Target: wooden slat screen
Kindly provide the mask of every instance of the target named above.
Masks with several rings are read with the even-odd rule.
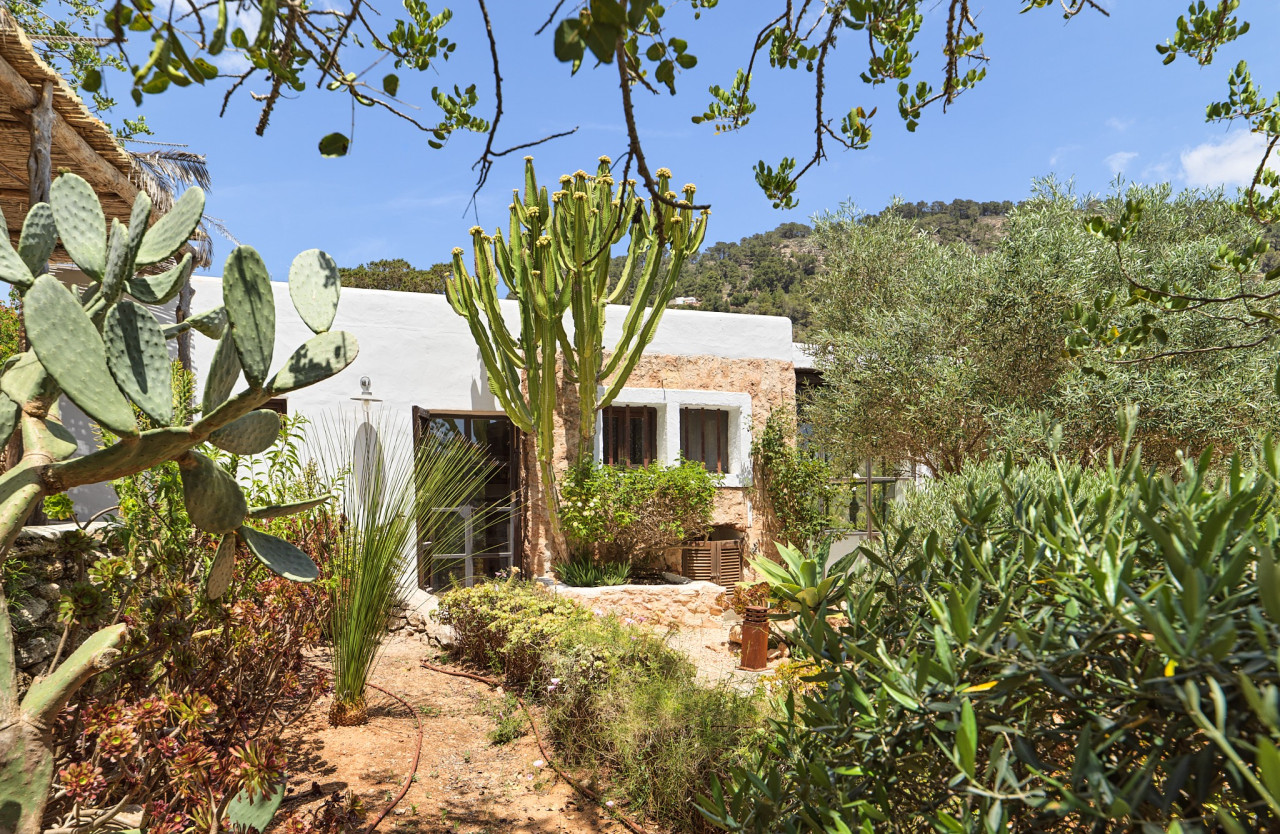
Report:
[[[612,406],[605,409],[602,414],[603,463],[611,465],[630,466],[647,466],[658,458],[656,452],[657,417],[655,408],[639,406]]]
[[[729,412],[721,409],[682,408],[680,414],[681,450],[683,457],[687,460],[703,462],[709,472],[727,473],[729,469]]]

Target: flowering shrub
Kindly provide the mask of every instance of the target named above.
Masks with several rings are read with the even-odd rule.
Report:
[[[644,468],[628,468],[586,463],[570,470],[560,484],[560,519],[571,549],[580,554],[590,554],[606,562],[628,562],[649,557],[688,538],[706,534],[710,527],[716,487],[722,476],[708,473],[702,463],[686,461],[670,468],[656,463]]]
[[[456,634],[457,653],[465,660],[503,674],[509,683],[523,685],[531,681],[542,666],[543,657],[571,626],[590,620],[592,615],[571,600],[553,595],[541,585],[511,580],[484,583],[468,588],[459,588],[444,594],[432,616],[440,622],[452,627]]]
[[[770,606],[771,590],[768,582],[750,583],[743,582],[737,584],[718,596],[716,602],[722,607],[731,608],[740,616],[744,616],[746,607],[751,606]]]

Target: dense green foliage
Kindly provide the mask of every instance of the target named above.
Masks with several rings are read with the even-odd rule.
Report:
[[[726,686],[700,685],[691,662],[650,631],[614,616],[596,616],[570,600],[555,596],[537,584],[511,580],[451,591],[443,596],[436,616],[456,629],[458,656],[502,674],[506,682],[541,702],[547,731],[564,763],[600,781],[600,790],[634,817],[651,819],[675,831],[705,830],[692,799],[704,791],[713,774],[726,775],[732,765],[748,761],[761,734],[760,701]]]
[[[443,263],[437,263],[425,270],[416,268],[403,258],[375,260],[353,267],[339,269],[343,287],[444,294],[446,282],[451,274],[450,267]]]
[[[226,801],[245,790],[275,789],[287,764],[281,736],[325,688],[324,679],[306,655],[318,641],[327,604],[326,583],[306,585],[277,578],[252,558],[240,559],[228,591],[216,602],[205,595],[205,576],[217,550],[217,539],[195,529],[187,512],[178,464],[172,462],[113,482],[120,504],[107,539],[112,553],[64,579],[58,614],[71,646],[98,627],[122,620],[131,625],[119,662],[90,681],[63,710],[54,729],[57,783],[49,812],[55,820],[75,813],[87,818],[126,799],[144,807],[143,830],[171,832],[231,823]],[[220,459],[239,468],[247,493],[314,496],[315,472],[300,461],[301,428],[292,420],[268,455]],[[338,529],[328,504],[271,522],[271,527],[324,565]],[[174,363],[175,407],[182,419],[193,395],[193,378]],[[298,819],[299,831],[312,830]]]
[[[1246,352],[1192,353],[1155,363],[1110,365],[1103,379],[1064,354],[1064,342],[1073,329],[1066,312],[1127,284],[1110,244],[1091,234],[1085,224],[1087,206],[1061,186],[1049,180],[1005,218],[1003,240],[985,256],[958,244],[942,245],[900,216],[863,217],[848,209],[820,218],[814,236],[824,263],[811,286],[825,300],[816,317],[819,362],[827,385],[815,393],[806,415],[814,427],[816,444],[830,455],[838,469],[851,470],[868,457],[923,464],[940,473],[955,472],[967,461],[1007,448],[1023,459],[1045,452],[1051,422],[1062,426],[1061,454],[1088,466],[1117,439],[1109,415],[1128,401],[1144,405],[1141,435],[1149,463],[1174,467],[1178,450],[1246,446],[1277,425],[1274,410],[1255,406],[1270,397],[1271,367],[1267,357]],[[1161,276],[1214,276],[1219,290],[1231,285],[1231,275],[1211,269],[1220,245],[1243,245],[1258,229],[1218,195],[1190,192],[1173,195],[1168,187],[1133,186],[1102,201],[1107,206],[1140,197],[1147,201],[1147,216],[1135,233],[1128,271]],[[1189,315],[1167,319],[1160,333],[1171,342],[1193,349],[1233,338],[1242,325],[1235,320]],[[1138,307],[1115,312],[1113,321],[1145,315]]]
[[[571,553],[609,563],[631,563],[650,559],[687,538],[705,535],[710,529],[716,487],[722,477],[708,472],[702,463],[686,461],[672,467],[654,463],[646,467],[627,467],[602,465],[587,461],[571,469],[560,481],[562,523]]]
[[[578,553],[556,565],[555,570],[556,578],[567,585],[575,587],[591,587],[623,585],[630,579],[631,562],[599,561],[588,553]]]
[[[1214,477],[1208,457],[1184,465],[1176,479],[1147,469],[1134,450],[1089,478],[1055,457],[1050,478],[1007,465],[996,480],[978,477],[921,545],[906,531],[862,551],[866,562],[846,575],[832,605],[808,607],[799,615],[793,650],[799,660],[815,663],[817,688],[802,697],[788,697],[764,753],[705,801],[709,814],[728,830],[762,832],[911,830],[945,832],[1120,830],[1261,832],[1280,825],[1280,660],[1280,571],[1275,501],[1280,487],[1280,456],[1270,443],[1259,460],[1232,460],[1229,471]],[[1120,436],[1128,438],[1132,412],[1120,419]]]
[[[710,311],[789,316],[799,330],[806,326],[810,317],[810,303],[804,292],[805,279],[817,270],[818,262],[808,238],[811,228],[801,223],[783,223],[773,230],[748,236],[735,243],[720,242],[707,246],[684,264],[676,283],[675,297],[695,300],[680,306]],[[615,258],[615,270],[621,263],[621,258]]]
[[[789,420],[777,411],[770,414],[763,431],[754,442],[752,451],[756,462],[756,476],[768,501],[768,507],[773,517],[772,539],[777,542],[802,545],[820,538],[833,526],[827,505],[836,494],[830,467],[807,446],[797,447],[794,438],[788,436]]]

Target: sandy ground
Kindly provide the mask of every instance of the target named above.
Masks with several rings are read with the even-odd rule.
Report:
[[[378,830],[400,834],[457,834],[626,832],[626,828],[593,803],[581,797],[549,768],[536,766],[543,756],[531,731],[504,746],[488,741],[504,693],[485,684],[424,669],[419,662],[424,658],[445,666],[450,662],[422,638],[394,637],[386,646],[370,681],[403,697],[418,714],[424,729],[421,757],[408,792]],[[381,811],[399,791],[411,769],[417,734],[403,704],[371,689],[367,726],[335,728],[328,726],[329,698],[323,698],[284,736],[291,763],[285,811],[314,809],[335,792],[353,791],[373,815]],[[687,654],[698,668],[699,677],[710,683],[725,681],[746,691],[757,686],[762,674],[737,670],[738,656],[727,643],[727,628],[684,630],[667,635],[671,646]],[[652,834],[661,834],[660,828],[645,826]]]
[[[494,745],[485,737],[495,726],[494,713],[503,696],[481,683],[421,669],[421,658],[437,659],[426,642],[413,638],[388,643],[371,681],[400,695],[418,711],[424,730],[422,756],[409,791],[379,828],[379,832],[484,834],[550,832],[626,832],[625,828],[582,797],[547,768],[534,766],[542,756],[531,732],[505,745]],[[285,740],[291,758],[286,810],[314,808],[335,791],[354,790],[370,812],[378,813],[399,790],[410,770],[417,735],[403,705],[375,692],[369,703],[370,722],[362,727],[331,728],[327,721],[329,698],[320,699],[305,718],[290,728]]]

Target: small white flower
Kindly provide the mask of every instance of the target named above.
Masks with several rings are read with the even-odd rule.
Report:
[[[609,800],[605,803],[607,807],[612,808],[615,806],[615,802],[613,800]]]
[[[558,678],[552,678],[550,682],[553,685],[557,685],[562,681]]]
[[[537,768],[541,768],[545,766],[546,762],[542,759],[538,759],[533,762],[533,767]]]

